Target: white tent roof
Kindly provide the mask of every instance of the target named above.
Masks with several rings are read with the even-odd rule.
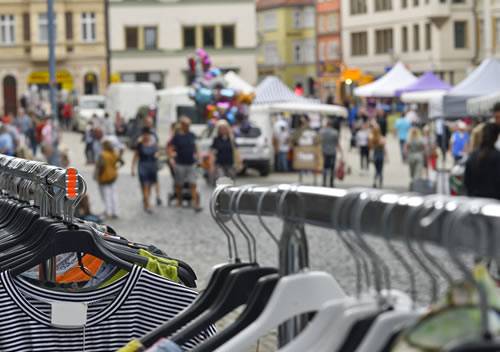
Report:
[[[225,81],[227,82],[228,88],[229,88],[245,93],[252,93],[256,90],[255,89],[252,85],[247,82],[233,71],[228,71],[224,76]]]
[[[272,113],[314,113],[328,115],[333,115],[342,117],[346,118],[348,114],[347,109],[342,106],[308,102],[304,103],[292,102],[286,103],[280,103],[265,105],[256,105],[252,106],[252,109],[259,109],[268,110]]]
[[[303,102],[308,99],[295,95],[293,91],[281,81],[278,77],[272,76],[268,76],[257,86],[256,91],[256,97],[253,104],[269,104],[285,102]]]
[[[397,90],[402,89],[417,81],[417,77],[412,74],[404,65],[402,62],[398,62],[392,69],[379,79],[371,83],[354,89],[354,95],[362,97],[394,97]]]
[[[406,103],[429,104],[429,103],[433,98],[437,97],[441,97],[445,95],[447,91],[443,90],[431,90],[427,91],[419,91],[404,93],[400,96],[402,102]]]
[[[454,118],[459,118],[467,115],[467,100],[472,98],[486,95],[491,93],[500,91],[500,80],[497,78],[500,77],[500,61],[496,59],[485,59],[469,76],[452,89],[449,92],[443,99],[443,111],[445,117]]]
[[[469,99],[467,102],[467,112],[472,115],[485,115],[490,114],[492,110],[494,105],[500,101],[500,91],[492,94],[487,95],[479,97]]]

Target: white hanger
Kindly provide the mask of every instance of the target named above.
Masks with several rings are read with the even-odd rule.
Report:
[[[305,272],[284,277],[279,281],[269,301],[264,310],[256,320],[232,339],[227,342],[216,350],[218,352],[230,352],[246,350],[256,343],[259,339],[270,331],[289,319],[301,314],[318,311],[325,303],[334,299],[341,299],[347,296],[335,279],[329,274],[322,272]]]

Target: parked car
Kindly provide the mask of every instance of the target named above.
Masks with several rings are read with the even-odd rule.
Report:
[[[73,127],[75,131],[84,132],[87,125],[94,115],[96,115],[100,118],[103,118],[106,110],[106,99],[104,96],[96,95],[84,95],[79,98],[78,106],[75,107],[74,116],[74,122]]]

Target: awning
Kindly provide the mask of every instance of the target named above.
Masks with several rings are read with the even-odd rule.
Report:
[[[417,77],[412,74],[404,65],[402,62],[398,62],[392,69],[379,79],[371,83],[354,89],[354,95],[361,97],[395,97],[397,91],[417,81]]]
[[[447,91],[443,90],[430,90],[426,91],[420,91],[404,93],[401,95],[400,99],[405,103],[427,104],[434,98],[439,97],[443,97]]]
[[[258,106],[252,106],[252,108],[259,109],[268,110],[272,113],[302,113],[306,114],[309,113],[314,113],[326,115],[333,115],[345,118],[349,115],[348,114],[347,109],[341,106],[335,105],[315,103],[314,102],[304,103],[288,102],[290,103],[280,103]]]
[[[472,115],[481,116],[487,115],[491,114],[493,108],[495,104],[500,102],[500,92],[495,92],[495,93],[484,96],[479,97],[470,99],[467,102],[467,112]]]

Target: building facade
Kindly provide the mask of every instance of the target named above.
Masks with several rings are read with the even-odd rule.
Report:
[[[337,87],[342,68],[341,42],[340,33],[341,26],[340,17],[340,10],[341,0],[317,0],[316,7],[316,30],[317,42],[316,46],[317,52],[317,61],[318,85],[320,90],[319,95],[324,102],[330,97],[335,97],[337,94]]]
[[[46,1],[32,0],[17,1],[13,0],[0,0],[0,70],[2,105],[2,112],[16,112],[20,96],[28,90],[30,86],[37,86],[41,91],[49,88],[48,62],[48,27],[46,9]],[[57,0],[54,7],[56,19],[56,77],[58,88],[83,94],[96,94],[104,91],[107,83],[106,65],[105,11],[104,0]]]
[[[315,0],[257,0],[257,16],[259,45],[258,70],[260,78],[270,75],[279,76],[290,88],[299,83],[303,85],[306,95],[315,95],[317,71],[316,62],[316,36],[315,32],[316,20]]]
[[[174,0],[170,1],[154,0],[110,0],[111,69],[114,78],[126,82],[146,81],[154,83],[158,89],[177,86],[184,86],[188,84],[188,57],[198,48],[205,48],[210,55],[214,65],[225,71],[233,70],[251,84],[257,83],[255,5],[254,0]]]
[[[471,68],[478,63],[481,56],[481,50],[478,44],[477,31],[480,15],[473,0],[348,0],[341,10],[343,30],[342,34],[343,62],[350,67],[356,67],[375,75],[380,75],[400,59],[415,73],[422,73],[431,69],[451,84],[455,84],[462,80]]]

